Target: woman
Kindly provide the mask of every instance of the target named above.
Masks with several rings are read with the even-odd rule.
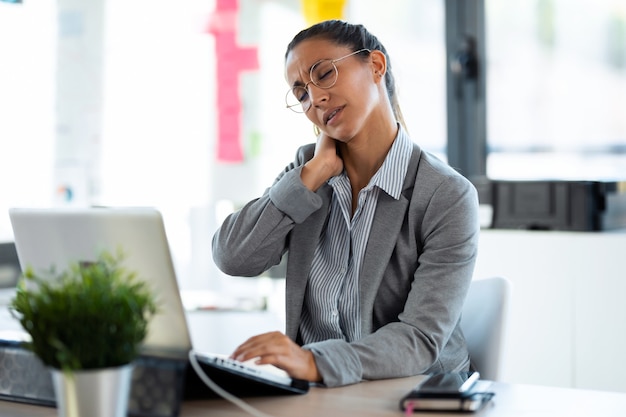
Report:
[[[364,380],[408,376],[427,372],[468,370],[469,357],[459,323],[462,306],[473,272],[479,231],[477,194],[473,186],[461,175],[413,143],[402,124],[389,58],[383,45],[362,26],[336,20],[319,23],[297,34],[287,48],[285,68],[289,89],[287,101],[289,108],[304,113],[320,132],[316,144],[300,147],[295,158],[265,193],[228,217],[213,238],[213,256],[220,269],[230,275],[255,276],[276,265],[287,252],[286,293],[286,334],[272,332],[252,337],[233,351],[233,358],[275,365],[295,377],[334,387]]]

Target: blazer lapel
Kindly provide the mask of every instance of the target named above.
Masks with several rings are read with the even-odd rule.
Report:
[[[290,238],[287,269],[287,274],[290,278],[286,282],[286,334],[294,340],[296,340],[298,329],[307,282],[315,250],[322,230],[327,218],[332,194],[332,187],[326,184],[319,189],[317,193],[322,199],[322,206],[301,224],[292,230]]]
[[[414,145],[403,187],[403,193],[398,201],[384,192],[380,193],[378,202],[372,225],[359,279],[359,291],[360,307],[362,330],[367,331],[371,326],[371,313],[377,290],[383,277],[396,244],[397,237],[403,224],[405,215],[409,202],[405,195],[404,191],[414,187],[416,175],[421,153],[420,146]]]

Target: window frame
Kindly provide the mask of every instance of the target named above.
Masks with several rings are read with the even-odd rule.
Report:
[[[486,93],[485,22],[485,7],[484,0],[445,0],[445,18],[446,72],[447,128],[448,134],[446,151],[449,164],[466,177],[470,179],[486,177],[487,144],[486,139]],[[468,36],[473,39],[475,47],[474,57],[476,66],[475,76],[468,75],[465,71],[453,71],[454,64],[461,60],[459,54],[468,54],[461,49]]]

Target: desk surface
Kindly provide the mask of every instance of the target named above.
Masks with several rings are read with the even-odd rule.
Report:
[[[423,377],[414,377],[362,383],[338,388],[313,388],[307,395],[245,399],[249,404],[273,417],[333,417],[358,416],[370,417],[403,416],[398,406],[400,398]],[[496,394],[491,404],[479,413],[467,415],[498,417],[622,417],[626,415],[626,394],[609,392],[515,384],[493,383],[493,389]],[[218,416],[223,417],[247,417],[251,415],[224,400],[204,400],[184,403],[180,417]],[[0,401],[0,417],[56,417],[56,409],[50,408]],[[438,413],[434,414],[420,413],[417,416],[435,416],[440,417],[466,415],[453,413]]]

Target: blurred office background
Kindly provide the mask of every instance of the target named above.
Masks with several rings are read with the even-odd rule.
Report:
[[[238,205],[262,193],[293,155],[297,147],[314,139],[309,122],[284,108],[285,83],[283,76],[284,49],[293,35],[307,25],[300,0],[239,0],[235,23],[237,44],[256,51],[257,67],[239,74],[241,156],[235,162],[219,160],[216,149],[218,120],[216,39],[210,25],[221,19],[215,1],[99,0],[84,2],[73,0],[25,0],[20,3],[0,3],[0,240],[13,238],[6,209],[13,206],[105,205],[156,206],[164,213],[182,288],[222,289],[225,284],[211,262],[210,238],[220,219]],[[624,178],[626,166],[626,0],[485,0],[485,44],[487,176],[494,178]],[[413,139],[426,149],[447,158],[445,4],[444,0],[392,0],[381,7],[376,0],[346,1],[344,18],[365,24],[389,49],[397,77],[404,114]]]
[[[191,292],[204,290],[198,303],[210,303],[209,294],[252,299],[280,295],[280,280],[267,278],[255,281],[223,276],[211,259],[211,236],[223,217],[237,207],[262,193],[294,155],[296,148],[315,139],[308,119],[285,108],[284,51],[294,34],[309,25],[302,0],[179,0],[26,0],[0,3],[0,241],[12,241],[12,232],[7,212],[10,207],[90,206],[155,206],[163,213],[181,289]],[[498,179],[623,179],[626,175],[626,0],[484,0],[482,60],[481,75],[485,124],[485,175]],[[450,100],[450,51],[446,41],[447,26],[455,19],[450,9],[469,2],[450,0],[387,0],[346,0],[342,13],[345,19],[366,25],[388,48],[398,82],[401,105],[412,139],[444,160],[448,157],[450,130],[448,105]],[[220,33],[235,33],[234,63],[235,81],[220,73],[217,40]],[[218,120],[238,120],[237,146],[220,150]],[[219,88],[238,88],[239,95],[219,96]],[[237,6],[220,12],[218,3]]]
[[[68,0],[25,1],[15,4],[0,1],[0,239],[11,239],[12,233],[6,212],[10,206],[125,205],[157,206],[164,213],[183,288],[220,287],[210,257],[210,237],[221,215],[262,192],[292,157],[297,146],[315,139],[306,118],[284,109],[283,51],[293,35],[307,25],[300,0],[239,0],[237,20],[237,44],[257,50],[258,68],[240,73],[242,161],[225,163],[217,159],[216,41],[209,26],[217,14],[215,1],[97,0],[86,2]],[[487,175],[493,178],[622,178],[626,173],[626,0],[485,0],[487,122]],[[374,0],[346,1],[344,18],[365,24],[389,49],[397,77],[404,114],[413,139],[423,147],[446,159],[446,88],[445,1],[430,0],[393,0],[382,7]]]

